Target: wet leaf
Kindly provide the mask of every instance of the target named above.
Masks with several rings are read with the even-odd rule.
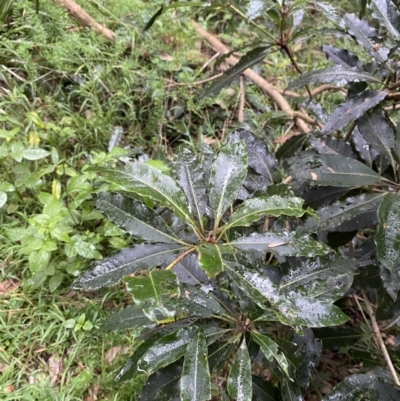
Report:
[[[188,201],[189,212],[195,217],[197,222],[202,226],[203,220],[206,216],[209,208],[206,191],[206,184],[204,176],[203,164],[197,159],[199,158],[187,149],[183,149],[176,154],[173,163],[173,171],[177,182],[184,192]]]
[[[133,163],[123,158],[120,160],[125,162],[125,166],[123,170],[119,171],[112,168],[100,167],[91,169],[98,173],[103,180],[112,184],[114,188],[118,188],[124,191],[131,192],[147,197],[159,202],[160,206],[169,208],[175,211],[177,216],[193,227],[197,226],[187,206],[187,200],[184,193],[172,178],[164,174],[159,170],[146,163]]]
[[[193,339],[188,343],[185,355],[181,380],[180,382],[181,396],[181,401],[203,401],[211,399],[211,388],[209,367],[207,357],[207,353],[208,353],[206,340],[201,330],[199,330]]]
[[[340,129],[346,126],[351,122],[364,115],[364,113],[382,102],[387,96],[388,92],[384,91],[364,91],[336,107],[321,131],[321,134],[327,134]]]
[[[381,83],[378,79],[366,72],[359,71],[357,68],[345,68],[341,66],[335,66],[320,70],[316,70],[304,73],[298,78],[290,82],[286,90],[295,90],[309,84],[326,83],[334,83],[340,85],[351,82],[372,82]]]
[[[276,360],[276,361],[284,373],[289,377],[288,367],[289,369],[288,361],[283,353],[279,353],[278,346],[274,341],[267,336],[256,332],[252,332],[252,337],[260,346],[261,351],[263,352],[265,356],[268,361],[272,362],[272,360]]]
[[[357,158],[351,147],[347,144],[344,140],[329,136],[326,136],[322,138],[314,138],[310,140],[310,144],[318,153],[323,154],[335,154],[353,158]]]
[[[142,244],[132,247],[126,248],[119,251],[107,258],[96,262],[93,267],[85,272],[72,283],[72,288],[90,291],[95,290],[100,288],[117,284],[123,277],[140,270],[154,268],[152,267],[164,265],[172,261],[182,251],[186,250],[186,248],[178,245],[170,244]]]
[[[215,227],[218,227],[220,221],[224,213],[236,199],[238,193],[245,179],[247,172],[247,153],[244,141],[239,141],[235,143],[229,143],[223,147],[213,163],[210,172],[210,180],[209,197],[211,207],[214,213],[215,223]]]
[[[204,270],[209,278],[213,278],[214,277],[223,270],[223,260],[222,255],[228,253],[232,254],[236,251],[230,246],[222,245],[202,244],[198,249],[199,259],[199,263],[200,267]]]
[[[343,20],[339,15],[339,13],[337,8],[328,3],[323,2],[319,0],[311,0],[311,2],[315,8],[319,11],[328,19],[333,22],[341,28],[345,28],[345,24]]]
[[[296,382],[285,377],[281,379],[281,398],[282,400],[299,401],[304,401],[304,399],[302,395],[301,390],[297,382]]]
[[[125,277],[124,280],[127,285],[127,289],[133,296],[136,305],[142,308],[146,315],[153,321],[157,321],[157,311],[168,317],[174,316],[175,312],[170,310],[164,306],[164,299],[167,298],[180,296],[180,291],[176,275],[171,270],[161,270],[159,271],[151,271],[143,275],[137,275],[134,277]]]
[[[179,263],[174,266],[173,271],[178,277],[179,282],[188,284],[193,285],[200,284],[208,281],[207,275],[205,273],[200,267],[198,258],[198,254],[192,253],[187,256]]]
[[[365,139],[361,134],[357,126],[352,133],[351,137],[351,141],[355,150],[357,151],[361,159],[364,160],[369,167],[372,167],[374,161],[379,154],[376,149],[373,148]]]
[[[358,57],[345,49],[339,49],[333,46],[324,44],[322,47],[322,51],[325,52],[327,59],[332,62],[345,68],[351,68],[355,67],[359,70],[363,70],[364,68]]]
[[[378,215],[379,223],[378,230],[375,236],[375,243],[376,241],[378,259],[388,270],[393,271],[394,269],[398,270],[399,260],[400,236],[400,196],[397,194],[388,194],[383,200],[378,210]]]
[[[43,159],[49,155],[51,153],[43,149],[37,148],[31,148],[29,149],[25,149],[22,153],[23,158],[27,160],[31,160],[31,161]]]
[[[201,97],[206,97],[211,95],[215,95],[221,91],[225,87],[231,84],[234,79],[247,69],[258,63],[263,61],[263,60],[270,51],[270,46],[265,46],[261,47],[258,47],[251,50],[240,58],[239,62],[224,72],[222,76],[214,81],[209,88],[204,91]]]
[[[157,213],[140,202],[126,195],[110,192],[100,192],[96,199],[96,205],[98,209],[108,217],[108,219],[129,233],[142,239],[155,242],[174,243],[181,242],[161,217]]]
[[[274,2],[271,0],[250,0],[246,11],[246,15],[249,20],[252,20],[259,17],[269,9],[274,6]]]
[[[392,149],[395,145],[395,128],[385,112],[380,108],[376,108],[376,109],[364,115],[357,121],[357,125],[365,140],[378,151],[383,159],[383,172],[389,164],[394,167],[396,164],[392,154]]]
[[[252,401],[276,401],[278,398],[278,389],[268,382],[257,376],[252,375],[252,381],[253,397]]]
[[[291,170],[293,175],[297,178],[306,180],[322,186],[351,187],[357,187],[375,184],[381,180],[380,175],[359,161],[339,155],[319,155],[306,157],[294,163]]]
[[[303,209],[303,199],[295,197],[288,198],[284,198],[275,195],[270,197],[258,198],[254,198],[244,201],[234,212],[230,217],[229,220],[224,227],[224,230],[237,226],[248,226],[255,221],[259,220],[264,215],[277,217],[281,215],[301,217],[307,211]]]
[[[381,24],[385,26],[388,32],[392,39],[398,42],[400,41],[400,14],[396,5],[390,0],[371,0],[371,8],[372,16],[378,19]]]
[[[247,237],[242,237],[230,242],[230,245],[240,250],[249,251],[251,250],[263,252],[272,252],[282,256],[305,256],[309,257],[326,254],[332,251],[331,249],[321,242],[316,241],[307,235],[299,235],[293,232],[276,232],[270,231],[262,234],[254,234]]]
[[[227,382],[227,386],[228,394],[237,401],[252,401],[252,386],[251,367],[251,363],[249,354],[245,339],[244,338],[241,344],[237,351],[228,376]]]
[[[4,206],[6,204],[7,200],[8,197],[6,192],[2,191],[0,191],[0,208]]]
[[[300,134],[294,136],[290,138],[284,143],[279,148],[276,153],[276,157],[279,159],[285,159],[291,157],[295,154],[295,152],[301,149],[309,136],[306,134]]]
[[[113,131],[109,140],[108,147],[108,152],[112,152],[111,151],[114,147],[118,147],[121,141],[121,139],[123,132],[124,132],[122,127],[120,126],[115,126]]]
[[[306,204],[315,210],[316,209],[329,204],[334,201],[346,195],[350,190],[347,188],[328,186],[322,187],[318,186],[316,187],[309,187],[303,192],[301,196],[305,201]]]
[[[357,331],[351,328],[345,327],[327,327],[323,328],[314,328],[313,331],[316,337],[322,341],[323,345],[323,349],[327,349],[336,350],[343,347],[348,347],[352,345],[358,341],[363,337],[361,330]]]
[[[318,258],[301,262],[299,267],[291,269],[287,275],[283,276],[280,285],[281,290],[301,292],[305,296],[312,298],[316,298],[330,300],[335,300],[341,297],[351,286],[353,280],[353,276],[358,265],[357,260],[340,257],[332,259],[326,257]]]

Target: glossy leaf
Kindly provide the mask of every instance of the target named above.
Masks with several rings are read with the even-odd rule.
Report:
[[[43,149],[37,148],[32,148],[28,149],[25,149],[22,153],[22,155],[24,159],[33,161],[42,159],[50,155],[50,152],[47,151]]]
[[[173,163],[173,171],[177,182],[184,192],[188,201],[189,212],[195,217],[202,227],[202,220],[207,216],[208,203],[206,191],[206,182],[205,182],[203,166],[195,155],[187,149],[183,149],[176,154]]]
[[[322,51],[325,52],[327,59],[332,62],[345,68],[351,68],[355,67],[359,70],[363,70],[364,68],[358,57],[345,49],[339,49],[333,46],[324,44],[322,47]]]
[[[364,114],[357,122],[358,128],[365,140],[379,152],[384,162],[384,166],[390,165],[394,167],[395,165],[395,161],[392,154],[392,149],[395,145],[395,128],[385,112],[380,107],[371,112]]]
[[[374,161],[379,154],[376,149],[375,149],[368,143],[360,132],[357,126],[353,130],[351,137],[351,141],[354,148],[358,153],[360,158],[365,161],[366,165],[372,167]]]
[[[274,6],[274,2],[271,0],[262,0],[264,1],[256,0],[250,0],[246,11],[246,15],[249,20],[252,20],[259,17],[264,13],[270,8]]]
[[[228,394],[237,401],[252,401],[252,389],[251,366],[251,362],[245,338],[241,344],[237,351],[228,376],[227,382],[227,386]]]
[[[400,196],[396,194],[390,194],[384,198],[378,210],[378,215],[379,223],[378,230],[375,236],[375,240],[377,247],[378,260],[389,270],[398,269],[399,261],[400,237]]]
[[[127,289],[133,296],[136,305],[142,308],[145,313],[151,320],[156,321],[157,319],[157,311],[168,317],[173,317],[176,311],[172,311],[165,307],[164,302],[164,298],[179,297],[180,291],[176,275],[171,270],[162,270],[158,271],[151,271],[143,275],[137,275],[134,277],[125,277],[124,280],[127,285]]]
[[[4,206],[7,201],[7,193],[2,191],[0,191],[0,208]]]
[[[188,284],[193,285],[200,284],[208,281],[207,275],[205,273],[200,267],[198,257],[195,253],[192,253],[187,256],[179,263],[174,266],[173,271],[178,277],[179,282]]]
[[[328,134],[336,130],[338,130],[346,126],[351,122],[364,115],[364,113],[382,102],[387,96],[388,92],[384,91],[364,91],[336,107],[321,131],[321,134]]]
[[[252,375],[252,381],[253,397],[252,401],[276,401],[278,398],[278,389],[268,382],[257,376]]]
[[[285,400],[296,401],[304,401],[304,399],[302,395],[301,390],[297,382],[293,381],[288,378],[285,377],[281,379],[281,399],[287,401]]]
[[[381,180],[380,175],[359,161],[339,155],[319,155],[304,158],[295,163],[292,167],[292,174],[297,178],[306,180],[322,186],[351,187],[357,187],[375,184]]]
[[[314,138],[310,139],[310,144],[314,150],[321,154],[333,154],[347,156],[345,157],[357,158],[350,145],[347,144],[344,140],[330,136],[325,136],[321,138]]]
[[[344,196],[349,192],[348,188],[335,187],[331,186],[317,186],[313,187],[308,187],[301,195],[304,200],[306,204],[314,209],[316,209],[329,204],[334,201]]]
[[[317,328],[313,329],[315,336],[322,341],[323,345],[323,349],[337,350],[342,347],[348,347],[352,345],[361,339],[363,335],[361,330],[357,331],[351,328],[345,327],[327,327],[325,328]]]
[[[224,213],[236,199],[239,190],[243,183],[247,173],[247,153],[244,141],[239,141],[235,143],[229,143],[223,147],[213,163],[210,172],[210,180],[209,197],[211,207],[214,213],[215,223],[215,227],[217,227]]]
[[[321,242],[316,241],[307,235],[299,235],[293,232],[274,232],[270,231],[262,234],[254,234],[247,237],[241,237],[229,243],[234,247],[241,250],[248,251],[252,250],[262,252],[272,252],[282,256],[303,256],[312,257],[318,255],[323,255],[331,252],[331,249]]]
[[[308,135],[304,134],[299,134],[290,138],[284,143],[279,148],[276,153],[276,157],[279,159],[285,159],[291,157],[298,151],[302,148],[308,137]]]
[[[108,217],[108,219],[131,234],[142,239],[155,242],[174,243],[181,242],[161,217],[157,213],[140,202],[126,195],[110,192],[100,192],[96,199],[96,205],[98,209]]]
[[[333,22],[340,27],[343,28],[345,27],[345,24],[343,20],[339,15],[338,9],[331,4],[317,0],[311,0],[311,2],[316,9],[322,13],[325,17]]]
[[[214,277],[223,270],[223,260],[222,255],[227,253],[234,254],[234,250],[231,246],[221,245],[204,244],[198,248],[199,259],[199,263],[200,267],[204,270],[209,278],[213,278]]]
[[[276,196],[254,198],[244,201],[234,212],[230,217],[229,220],[224,227],[225,230],[237,226],[248,226],[255,221],[259,220],[264,215],[277,217],[281,215],[301,217],[307,211],[303,209],[303,199],[295,197],[288,198],[284,198],[274,195]]]
[[[392,39],[398,42],[400,41],[400,14],[396,5],[390,0],[371,0],[371,6],[372,16],[378,19],[381,24],[385,26],[388,32]]]
[[[92,268],[86,271],[72,283],[72,288],[90,291],[95,290],[100,288],[117,284],[123,277],[141,270],[145,270],[150,269],[156,266],[161,266],[170,262],[179,255],[180,252],[186,250],[186,248],[175,244],[143,244],[123,249],[113,254],[109,257],[100,261],[96,262]]]
[[[260,346],[260,348],[263,353],[268,361],[272,362],[272,360],[276,360],[276,361],[284,373],[289,377],[289,371],[288,373],[289,365],[287,359],[283,353],[279,353],[278,346],[274,341],[267,336],[256,332],[252,332],[252,337]]]
[[[222,76],[213,82],[209,88],[205,90],[201,97],[206,97],[211,95],[215,95],[221,91],[225,87],[231,84],[233,80],[247,69],[258,63],[263,61],[263,60],[270,51],[270,47],[258,47],[251,50],[240,58],[239,62],[235,65],[224,72]]]
[[[160,206],[166,207],[174,210],[177,216],[192,226],[196,226],[190,213],[187,203],[186,196],[180,188],[172,178],[164,174],[159,170],[146,163],[133,163],[124,159],[125,163],[124,169],[120,171],[111,168],[99,167],[92,170],[99,173],[102,179],[110,183],[124,191],[136,193],[142,196],[151,198],[155,201],[159,202]]]
[[[295,90],[309,84],[324,83],[334,83],[340,85],[351,82],[380,82],[379,80],[366,72],[359,71],[357,68],[344,68],[341,66],[335,66],[320,70],[316,70],[304,73],[297,79],[290,82],[286,90]]]
[[[209,367],[207,357],[207,344],[203,333],[199,330],[193,339],[188,343],[185,355],[181,380],[180,385],[181,392],[180,393],[182,401],[203,401],[211,399],[211,388]]]

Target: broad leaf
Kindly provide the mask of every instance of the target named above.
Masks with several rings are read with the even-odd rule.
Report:
[[[398,269],[399,263],[400,233],[400,196],[397,194],[388,194],[383,200],[378,210],[379,225],[378,230],[375,236],[375,240],[377,247],[378,260],[389,270]]]
[[[375,184],[381,180],[380,175],[359,161],[339,155],[319,155],[306,157],[294,163],[291,170],[293,175],[299,179],[304,179],[315,184],[325,186],[348,187],[357,187]]]
[[[271,362],[274,360],[278,363],[283,372],[289,377],[288,367],[289,369],[288,361],[283,353],[279,353],[278,346],[274,341],[265,335],[261,334],[257,332],[252,332],[252,337],[260,346],[261,350],[264,354],[267,360]]]
[[[290,138],[284,143],[279,148],[276,153],[276,157],[279,159],[285,159],[291,157],[298,151],[302,148],[308,137],[308,135],[306,134],[299,134]]]
[[[319,0],[310,0],[310,1],[316,9],[322,13],[326,18],[333,22],[341,28],[345,28],[345,24],[343,20],[339,15],[338,9],[330,4],[328,3],[323,2]]]
[[[321,138],[310,138],[310,144],[318,153],[323,154],[333,154],[340,155],[353,158],[357,158],[350,145],[347,144],[344,140],[330,136],[325,136]]]
[[[392,149],[395,145],[395,133],[396,131],[394,126],[385,112],[380,108],[377,109],[365,114],[357,121],[357,125],[365,140],[378,151],[383,159],[383,166],[382,173],[388,165],[392,165],[394,169],[396,164],[392,154]]]
[[[360,158],[365,161],[366,164],[370,167],[372,167],[374,161],[379,154],[376,149],[373,148],[365,139],[360,132],[357,126],[353,130],[351,137],[351,141],[354,148],[358,153]]]
[[[396,5],[390,0],[371,0],[371,6],[372,16],[378,19],[381,24],[385,26],[388,32],[392,39],[398,42],[400,41],[400,14]]]
[[[278,398],[278,392],[277,388],[270,383],[257,376],[252,375],[252,381],[253,397],[252,401],[276,401]]]
[[[361,330],[357,331],[351,328],[343,327],[328,327],[326,328],[317,328],[313,329],[315,336],[322,341],[323,345],[323,349],[336,350],[342,347],[348,347],[352,345],[358,341],[364,336]]]
[[[322,51],[325,52],[326,56],[328,60],[347,69],[355,67],[359,70],[363,70],[364,68],[358,57],[345,49],[339,49],[333,46],[324,44],[322,47]]]
[[[281,399],[287,401],[285,400],[296,401],[304,401],[300,387],[296,381],[291,380],[287,377],[283,377],[280,384],[281,386]]]
[[[231,367],[227,381],[227,389],[230,396],[237,401],[252,401],[252,387],[251,366],[251,362],[245,338],[244,338],[240,346],[237,351],[235,358]]]
[[[327,186],[323,187],[319,186],[309,187],[303,192],[301,196],[305,201],[307,205],[314,209],[316,209],[329,204],[338,199],[344,196],[349,192],[348,188],[335,187],[331,186]]]
[[[186,248],[175,244],[141,244],[135,246],[123,249],[115,253],[109,257],[100,261],[95,262],[94,266],[83,274],[72,283],[72,288],[90,291],[95,290],[100,288],[117,284],[123,277],[141,270],[146,270],[158,266],[162,266],[169,263],[178,256],[180,252],[186,250]]]
[[[190,284],[191,285],[201,284],[207,282],[208,280],[207,276],[204,271],[200,267],[198,258],[198,254],[192,253],[187,256],[179,263],[174,266],[173,271],[177,276],[180,283]]]
[[[366,72],[359,71],[357,68],[344,68],[341,66],[334,66],[321,70],[317,70],[305,73],[295,80],[290,82],[286,90],[295,90],[309,84],[324,83],[335,83],[342,86],[344,83],[355,82],[375,82],[380,83],[379,80]]]
[[[203,225],[203,220],[206,216],[209,208],[206,191],[206,184],[204,176],[203,164],[199,161],[197,156],[187,149],[183,149],[177,153],[173,162],[173,171],[177,182],[184,192],[187,198],[190,213],[194,216],[201,226]]]
[[[346,14],[344,18],[349,34],[355,37],[356,41],[362,46],[375,58],[378,63],[383,63],[387,60],[389,51],[380,45],[378,49],[375,46],[375,41],[377,40],[379,35],[375,29],[370,27],[366,20],[360,20],[356,15],[352,14]]]
[[[156,242],[173,243],[177,243],[181,242],[161,217],[157,213],[140,202],[126,195],[109,192],[100,192],[96,199],[96,205],[98,209],[108,217],[108,219],[129,233],[145,240]]]
[[[247,237],[241,237],[229,243],[234,247],[241,250],[248,251],[253,250],[263,252],[272,252],[282,256],[305,256],[309,257],[326,254],[332,251],[331,249],[321,242],[316,241],[307,235],[299,235],[293,232],[274,232],[270,231],[262,234],[254,234]]]
[[[146,163],[133,163],[124,159],[120,159],[125,162],[125,166],[123,170],[119,171],[111,168],[101,167],[95,168],[94,171],[98,172],[103,179],[124,191],[136,193],[142,196],[151,198],[155,201],[159,202],[160,206],[166,207],[174,210],[176,215],[195,228],[196,225],[187,205],[187,200],[184,193],[172,178],[164,174],[159,170]]]
[[[258,47],[251,50],[240,58],[239,62],[235,65],[224,72],[222,76],[213,82],[213,83],[209,88],[205,90],[201,97],[205,97],[219,93],[221,89],[231,84],[234,79],[243,72],[247,69],[260,62],[261,62],[270,51],[270,46],[264,47]]]
[[[244,141],[237,141],[239,142],[226,144],[222,149],[211,166],[209,196],[211,207],[214,213],[215,223],[215,228],[217,228],[224,213],[236,199],[238,193],[243,183],[247,173],[247,163],[248,161],[246,147]]]
[[[364,91],[351,98],[347,101],[336,107],[321,131],[321,134],[328,134],[336,130],[338,130],[346,126],[351,122],[364,115],[364,113],[382,102],[386,97],[388,93],[385,91]]]
[[[280,284],[280,289],[288,291],[297,291],[310,298],[316,298],[330,300],[334,301],[342,296],[351,287],[354,273],[359,264],[353,259],[349,259],[340,257],[332,259],[324,257],[308,260],[303,262],[296,268],[291,269],[288,274],[283,277]]]
[[[199,330],[193,339],[188,343],[185,355],[181,380],[180,385],[181,392],[180,393],[182,401],[203,401],[211,399],[211,388],[209,367],[207,357],[208,350],[206,341],[202,331]]]
[[[303,199],[295,197],[287,198],[283,198],[277,195],[263,198],[254,198],[244,201],[234,212],[224,227],[224,230],[237,226],[248,226],[255,221],[259,220],[263,216],[267,215],[276,217],[283,215],[301,217],[307,211],[303,209]]]
[[[202,244],[198,249],[199,259],[199,263],[200,267],[204,270],[209,278],[213,278],[214,277],[223,270],[223,262],[222,255],[228,253],[232,254],[235,250],[229,246],[223,245]]]
[[[358,226],[353,224],[342,228],[340,226],[344,223],[352,219],[369,211],[377,210],[380,203],[387,193],[380,193],[378,194],[365,194],[348,198],[344,201],[337,202],[329,206],[316,210],[317,217],[311,217],[307,219],[303,226],[298,227],[298,232],[302,233],[306,232],[323,230],[332,231],[346,231],[347,227],[349,230],[360,229]]]
[[[137,275],[134,277],[125,277],[124,280],[127,285],[127,289],[133,296],[136,305],[142,308],[148,317],[153,321],[157,321],[157,311],[168,317],[174,316],[175,312],[165,307],[164,302],[164,298],[179,297],[180,295],[180,291],[176,275],[171,270],[161,270],[159,271],[151,271],[145,274]]]

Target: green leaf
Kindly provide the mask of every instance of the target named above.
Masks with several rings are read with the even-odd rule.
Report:
[[[215,228],[217,228],[224,213],[236,199],[239,191],[245,179],[247,172],[247,155],[246,146],[244,141],[239,141],[235,143],[229,143],[223,147],[213,163],[210,172],[210,179],[209,198],[211,207],[214,213],[215,223]]]
[[[252,387],[251,366],[251,362],[245,338],[244,338],[237,352],[229,373],[227,381],[227,388],[229,395],[237,401],[252,401]]]
[[[399,262],[400,234],[400,196],[397,194],[388,194],[383,200],[378,210],[378,215],[379,223],[378,230],[375,236],[375,240],[377,247],[377,251],[378,259],[387,269],[391,271],[398,268]]]
[[[162,218],[157,213],[140,202],[126,195],[109,192],[100,192],[97,197],[96,202],[97,208],[108,217],[111,221],[124,229],[124,230],[133,235],[148,241],[170,243],[181,243],[179,239]]]
[[[379,174],[357,160],[339,155],[320,155],[305,157],[292,164],[291,171],[294,177],[298,179],[303,179],[318,185],[325,186],[348,187],[359,187],[374,184],[382,180]]]
[[[378,19],[380,23],[384,25],[392,39],[399,43],[400,39],[400,14],[396,5],[390,0],[371,0],[371,6],[372,16]]]
[[[278,349],[278,345],[271,339],[265,335],[261,334],[257,332],[252,332],[252,337],[260,346],[261,350],[264,354],[268,361],[272,362],[274,358],[285,374],[289,377],[288,367],[289,369],[288,361],[283,353],[279,353]]]
[[[253,401],[275,401],[280,398],[277,393],[277,388],[275,387],[269,382],[257,376],[252,375],[252,379],[253,397]]]
[[[133,247],[123,249],[117,252],[105,259],[95,263],[91,269],[85,272],[77,279],[72,284],[72,288],[84,290],[95,290],[100,288],[117,284],[122,278],[139,270],[150,269],[156,266],[166,265],[179,255],[180,252],[187,248],[172,244],[141,244]]]
[[[41,270],[46,268],[49,262],[51,256],[50,252],[39,250],[41,251],[34,251],[30,252],[28,260],[29,264],[29,268],[32,273],[35,273]]]
[[[64,278],[64,274],[60,272],[58,273],[57,273],[49,279],[49,289],[52,293],[53,292],[61,285]]]
[[[2,191],[0,191],[0,208],[4,206],[7,201],[7,193]]]
[[[174,210],[177,216],[182,219],[193,227],[197,227],[187,205],[187,200],[183,192],[172,178],[164,174],[157,169],[145,163],[133,163],[125,160],[125,167],[123,171],[119,171],[109,168],[103,168],[99,167],[92,170],[98,172],[103,179],[124,191],[136,193],[142,196],[151,198],[155,201],[159,202],[162,207],[166,207]]]
[[[25,149],[22,153],[23,158],[33,161],[42,159],[50,155],[50,152],[47,151],[43,149],[37,148],[32,148],[30,149]]]
[[[204,335],[199,329],[194,338],[188,343],[185,355],[180,385],[181,391],[180,393],[182,401],[203,401],[211,399],[211,388],[209,367],[207,357],[208,352],[207,345]]]
[[[144,28],[143,29],[143,33],[150,29],[151,27],[160,15],[161,16],[164,12],[166,7],[163,4],[157,11],[150,19],[146,24]]]
[[[194,216],[201,226],[203,226],[203,220],[206,215],[208,207],[208,201],[206,191],[206,182],[205,182],[203,165],[199,160],[197,156],[187,149],[183,149],[177,153],[173,162],[173,171],[177,182],[184,192],[188,201],[189,212]]]
[[[296,381],[293,381],[285,377],[284,376],[281,380],[281,399],[287,401],[285,400],[296,401],[304,401],[300,387]]]
[[[300,235],[293,232],[277,232],[269,231],[262,234],[254,234],[247,237],[242,237],[230,242],[230,245],[238,249],[246,251],[254,250],[264,252],[272,252],[281,256],[303,256],[312,257],[318,255],[323,255],[333,251],[329,247],[321,242],[316,241],[308,235]]]
[[[204,91],[201,97],[205,97],[219,93],[223,88],[231,84],[233,80],[245,70],[262,61],[270,51],[270,46],[264,46],[262,47],[258,47],[251,50],[240,58],[239,62],[237,64],[225,71],[221,77],[214,81],[210,87]]]
[[[125,277],[124,280],[127,285],[127,289],[133,296],[136,305],[141,307],[150,320],[157,321],[157,311],[168,317],[173,317],[176,313],[165,307],[164,302],[164,298],[173,297],[179,297],[180,294],[177,277],[171,270],[161,270],[159,271],[151,271],[145,275],[138,275],[134,277]]]
[[[298,78],[290,82],[286,90],[295,90],[309,84],[324,83],[338,83],[347,82],[345,83],[354,82],[372,82],[381,83],[378,79],[366,72],[362,72],[356,68],[345,68],[339,65],[320,70],[316,70],[304,73]]]
[[[255,221],[259,220],[263,216],[267,215],[277,217],[281,215],[301,217],[307,212],[303,208],[304,200],[296,197],[284,198],[275,195],[270,197],[260,198],[254,198],[244,201],[234,212],[224,227],[224,230],[237,226],[248,226]]]
[[[345,28],[345,24],[343,20],[339,15],[338,9],[331,4],[323,2],[319,0],[311,0],[311,2],[316,9],[322,13],[328,19],[333,22],[341,28]]]
[[[229,246],[223,245],[203,244],[198,248],[199,260],[199,265],[202,270],[204,270],[209,278],[213,278],[214,277],[223,270],[223,261],[222,254],[234,253],[234,249]]]

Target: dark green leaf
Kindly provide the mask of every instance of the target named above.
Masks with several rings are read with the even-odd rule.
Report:
[[[269,52],[270,47],[264,47],[258,47],[249,51],[249,52],[242,56],[237,64],[225,71],[221,77],[214,81],[212,85],[206,90],[204,92],[200,97],[205,97],[219,93],[221,89],[231,84],[232,81],[245,70],[262,61]]]
[[[291,170],[293,175],[299,179],[304,179],[315,184],[325,186],[348,187],[357,187],[374,184],[382,180],[380,175],[360,162],[351,158],[344,157],[340,155],[320,155],[314,156],[306,157],[294,163]]]
[[[140,202],[126,195],[109,192],[100,192],[97,197],[96,202],[97,208],[103,213],[114,223],[122,228],[129,233],[142,239],[155,242],[174,243],[181,242],[165,222],[157,213]]]
[[[106,259],[96,262],[92,268],[84,273],[72,283],[72,288],[84,290],[95,290],[100,288],[117,284],[123,277],[136,272],[140,270],[144,270],[152,268],[156,266],[162,266],[170,262],[179,255],[180,252],[186,250],[186,248],[175,244],[142,244],[123,249],[115,253]]]
[[[274,232],[270,231],[263,234],[254,234],[247,237],[241,237],[229,243],[234,247],[238,249],[247,251],[252,250],[264,252],[272,252],[282,256],[303,256],[312,257],[318,255],[323,255],[332,251],[331,249],[321,242],[316,241],[307,235],[299,235],[292,232]]]
[[[328,19],[333,22],[337,25],[342,28],[346,27],[345,26],[343,19],[339,16],[339,13],[337,8],[328,3],[323,2],[319,0],[311,0],[311,2],[315,8],[319,11]]]
[[[281,386],[280,390],[281,392],[281,399],[287,401],[304,401],[304,399],[302,395],[300,387],[297,382],[289,379],[290,378],[283,377],[280,384]]]
[[[375,384],[374,388],[377,394],[378,398],[379,401],[396,401],[400,400],[400,390],[392,384],[379,380],[377,380]]]
[[[229,253],[231,254],[235,252],[235,250],[229,246],[223,245],[202,244],[198,249],[199,259],[199,263],[200,267],[204,270],[209,278],[213,278],[214,277],[223,270],[223,262],[222,255]]]
[[[335,187],[331,186],[320,187],[319,185],[315,187],[307,187],[305,191],[300,195],[305,201],[306,205],[310,206],[311,208],[316,209],[329,204],[334,201],[344,196],[349,192],[348,188]]]
[[[150,29],[158,17],[162,15],[164,12],[165,5],[164,7],[164,5],[159,9],[158,9],[156,13],[151,17],[149,21],[148,21],[143,29],[143,32],[145,32]]]
[[[222,149],[211,166],[210,175],[210,180],[209,197],[211,207],[214,213],[215,223],[215,228],[218,227],[220,221],[224,213],[231,205],[236,198],[239,191],[245,179],[247,172],[247,164],[248,160],[247,155],[246,146],[244,141],[237,141],[239,142],[226,144]]]
[[[290,138],[284,143],[279,148],[275,156],[279,159],[283,159],[291,157],[295,154],[296,151],[300,150],[303,146],[309,135],[305,134],[300,134],[294,136]]]
[[[388,32],[392,39],[398,42],[400,41],[400,14],[396,5],[390,0],[371,0],[371,6],[372,16],[378,19],[381,24],[385,26]]]
[[[178,217],[182,219],[193,227],[197,226],[191,215],[187,203],[186,196],[180,188],[172,178],[164,174],[159,170],[145,163],[133,163],[124,159],[125,163],[125,168],[121,171],[110,168],[105,168],[99,167],[95,169],[105,181],[110,183],[124,191],[136,193],[142,196],[151,198],[155,201],[159,202],[161,206],[173,209]]]
[[[250,357],[245,339],[244,338],[241,344],[237,351],[235,358],[231,367],[229,375],[227,381],[227,388],[229,395],[237,401],[252,401],[252,388],[251,365]]]
[[[252,381],[253,397],[252,401],[274,401],[278,400],[278,389],[268,382],[257,376],[252,375]]]
[[[392,149],[395,145],[395,127],[385,112],[381,108],[377,108],[371,112],[364,114],[357,122],[358,128],[365,140],[377,150],[381,154],[381,158],[383,158],[383,172],[388,165],[395,167],[395,161],[392,154]]]
[[[391,271],[399,269],[400,228],[400,196],[397,194],[388,194],[383,200],[378,210],[379,227],[375,236],[375,240],[377,247],[378,260],[389,270]]]
[[[345,157],[357,158],[350,145],[347,144],[344,140],[330,136],[325,136],[321,138],[314,138],[310,139],[310,144],[314,150],[321,154],[333,154],[347,156]]]
[[[359,71],[357,68],[344,68],[341,66],[335,66],[320,70],[315,70],[303,74],[297,79],[290,82],[286,90],[295,90],[309,84],[324,83],[338,83],[342,84],[344,82],[348,83],[351,82],[375,82],[380,83],[379,80],[366,72]]]
[[[281,215],[301,217],[307,211],[303,209],[303,199],[295,197],[288,198],[284,198],[274,195],[276,196],[254,198],[244,201],[234,212],[224,227],[224,230],[237,226],[248,226],[255,221],[259,220],[264,215],[277,217]]]
[[[193,339],[188,343],[185,356],[182,375],[180,385],[181,392],[180,393],[182,401],[203,401],[211,399],[211,388],[209,367],[207,359],[207,344],[202,331],[199,330]]]
[[[206,184],[204,174],[203,165],[193,153],[187,149],[183,149],[176,154],[173,163],[173,171],[177,182],[184,192],[188,200],[189,212],[196,217],[196,220],[202,227],[203,223],[203,219],[207,216],[208,202],[206,192]]]
[[[199,264],[198,255],[194,253],[192,253],[187,256],[179,263],[174,266],[173,271],[177,275],[179,282],[194,285],[203,283],[208,280],[207,276],[204,271],[200,268]]]
[[[257,332],[252,332],[252,337],[260,346],[260,348],[263,353],[268,361],[272,362],[274,359],[278,363],[283,372],[289,377],[288,367],[289,369],[288,361],[283,353],[279,353],[278,349],[278,345],[271,339],[265,335],[261,334]]]
[[[327,134],[340,129],[346,126],[351,122],[364,115],[364,113],[382,102],[386,97],[388,93],[385,91],[364,91],[336,107],[321,131],[321,134]]]
[[[370,167],[372,167],[374,161],[379,154],[365,139],[362,135],[357,127],[355,127],[352,133],[351,137],[351,141],[355,150],[358,152],[360,158],[365,161],[366,164]]]
[[[250,0],[246,11],[246,15],[249,20],[252,20],[259,17],[270,8],[274,6],[274,4],[273,0],[266,0],[261,2],[258,0]]]
[[[327,59],[332,62],[345,68],[350,68],[355,67],[360,70],[363,70],[364,68],[358,57],[345,49],[339,49],[333,46],[324,44],[322,47],[322,51],[325,52]]]
[[[351,286],[354,274],[358,264],[354,259],[349,259],[340,257],[332,259],[325,257],[308,260],[301,263],[300,266],[289,271],[289,273],[282,278],[280,285],[281,290],[291,291],[295,290],[310,298],[316,298],[330,300],[335,300],[341,297]]]
[[[362,338],[363,334],[361,331],[357,331],[351,328],[343,327],[328,327],[324,328],[317,328],[313,329],[315,336],[322,341],[323,345],[323,349],[338,350],[338,349],[351,346]]]
[[[173,317],[176,313],[165,307],[164,302],[164,298],[179,297],[180,295],[180,291],[176,275],[171,270],[160,270],[158,271],[151,271],[143,275],[138,275],[134,277],[125,277],[124,280],[127,285],[127,289],[133,296],[136,305],[142,308],[146,315],[153,321],[157,321],[157,311],[168,317]]]

